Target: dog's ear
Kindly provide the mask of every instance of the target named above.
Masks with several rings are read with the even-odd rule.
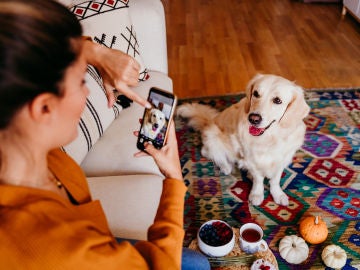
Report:
[[[264,76],[265,75],[260,74],[256,74],[248,83],[246,89],[246,99],[245,108],[245,112],[248,113],[250,109],[251,101],[252,94],[255,86],[255,84],[258,80]]]
[[[152,108],[150,109],[146,109],[146,113],[145,113],[143,121],[144,123],[148,123],[149,121]]]
[[[286,128],[287,128],[293,125],[297,125],[299,121],[304,119],[309,113],[310,112],[310,108],[306,102],[303,94],[303,90],[300,86],[295,86],[293,99],[292,100],[289,104],[284,114],[279,123],[281,127]]]

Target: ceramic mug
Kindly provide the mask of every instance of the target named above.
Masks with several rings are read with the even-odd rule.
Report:
[[[243,225],[242,225],[240,229],[240,231],[239,242],[241,250],[249,254],[255,253],[261,251],[266,251],[268,248],[266,241],[262,239],[263,237],[263,232],[262,228],[258,225],[254,223],[247,223]]]

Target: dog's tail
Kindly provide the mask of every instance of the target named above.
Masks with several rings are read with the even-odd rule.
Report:
[[[200,104],[196,103],[186,103],[188,104],[183,104],[177,107],[177,109],[176,114],[179,116],[188,120],[188,125],[195,129],[196,130],[200,130],[200,131],[206,128],[210,125],[213,124],[213,119],[218,115],[219,111],[207,105]]]

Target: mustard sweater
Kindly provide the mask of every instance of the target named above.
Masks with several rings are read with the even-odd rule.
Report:
[[[60,150],[54,150],[49,155],[48,160],[50,169],[61,182],[76,203],[72,204],[56,194],[50,191],[18,186],[0,185],[0,263],[1,269],[95,269],[99,270],[116,269],[180,269],[182,244],[184,234],[183,227],[183,216],[184,196],[186,188],[183,182],[175,179],[165,179],[163,183],[163,190],[155,220],[148,232],[148,241],[139,241],[133,246],[127,242],[117,243],[109,230],[105,216],[99,201],[92,201],[84,174],[81,169],[73,160]]]

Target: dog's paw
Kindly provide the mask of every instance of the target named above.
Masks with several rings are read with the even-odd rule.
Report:
[[[220,171],[225,175],[230,175],[232,171],[232,167],[230,166],[224,166],[224,165],[220,167]]]
[[[263,203],[264,198],[264,194],[262,193],[257,194],[255,193],[250,193],[249,198],[250,203],[255,206],[261,205],[262,201]]]
[[[220,169],[221,172],[226,175],[230,175],[232,171],[231,167],[230,169],[226,168],[228,169]]]
[[[201,153],[202,156],[209,158],[209,154],[208,147],[204,145],[201,149],[200,153]]]
[[[239,160],[236,162],[236,164],[239,170],[240,169],[241,171],[241,169],[245,169],[245,166],[243,161]]]
[[[272,194],[273,198],[276,203],[280,205],[287,206],[289,205],[289,200],[287,195],[282,191],[278,192],[275,193],[277,194]]]

